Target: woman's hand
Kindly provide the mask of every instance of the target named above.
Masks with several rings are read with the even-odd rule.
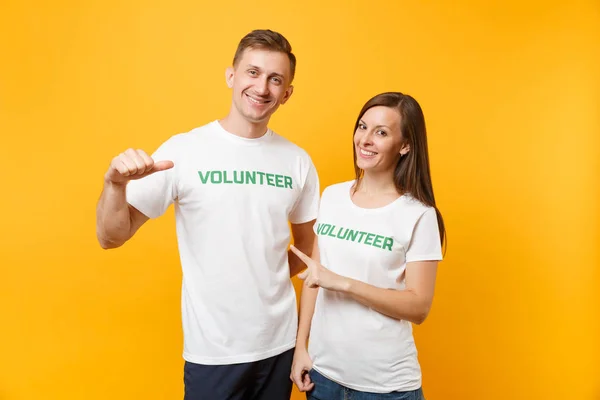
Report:
[[[298,278],[304,280],[307,286],[313,288],[319,287],[326,289],[337,291],[346,291],[349,284],[349,279],[334,273],[319,263],[310,258],[292,245],[291,248],[292,252],[302,261],[307,265],[307,269],[298,275]]]
[[[303,347],[297,347],[294,354],[290,378],[296,385],[300,392],[310,391],[314,387],[314,383],[311,382],[308,372],[312,369],[312,360],[311,360],[307,350]]]

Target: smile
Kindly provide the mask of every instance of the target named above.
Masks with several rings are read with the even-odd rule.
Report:
[[[270,100],[264,100],[253,97],[247,94],[245,94],[249,101],[255,104],[261,105],[270,103],[272,101]]]
[[[374,156],[378,154],[378,153],[368,151],[361,148],[360,151],[361,155],[368,156]]]

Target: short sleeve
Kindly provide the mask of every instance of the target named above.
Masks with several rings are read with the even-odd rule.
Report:
[[[417,222],[413,231],[412,237],[406,255],[406,262],[442,260],[441,244],[436,211],[434,208],[430,208],[424,212]]]
[[[317,218],[319,205],[319,181],[315,166],[309,158],[309,166],[306,178],[300,195],[289,217],[289,221],[293,224],[299,224],[311,221]]]
[[[127,188],[127,202],[149,218],[156,218],[164,214],[167,209],[177,198],[176,181],[176,171],[178,170],[177,151],[177,136],[174,136],[161,145],[151,156],[155,162],[168,160],[174,162],[174,167],[164,171],[157,172],[138,180],[133,180],[128,183]]]
[[[326,187],[323,191],[318,202],[318,210],[317,215],[316,222],[313,226],[313,230],[316,236],[317,235],[318,237],[318,232],[320,221],[324,208],[323,207],[323,203],[327,201],[329,189],[331,187]]]

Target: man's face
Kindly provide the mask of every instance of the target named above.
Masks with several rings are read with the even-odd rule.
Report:
[[[228,86],[233,89],[233,103],[237,111],[243,118],[252,123],[268,122],[271,116],[281,104],[285,104],[293,92],[293,87],[290,83],[291,79],[290,60],[286,54],[262,49],[255,49],[249,48],[244,51],[241,58],[236,66],[228,68],[226,72],[226,78]]]

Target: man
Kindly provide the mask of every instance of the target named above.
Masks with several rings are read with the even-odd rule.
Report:
[[[305,151],[267,128],[270,116],[292,96],[296,60],[288,41],[281,34],[268,30],[256,30],[245,36],[239,44],[231,67],[226,69],[226,81],[233,94],[231,109],[226,117],[186,133],[170,137],[150,158],[144,151],[130,149],[114,158],[105,176],[104,188],[97,208],[97,235],[102,248],[121,247],[148,219],[161,216],[171,203],[175,204],[178,244],[183,272],[182,301],[185,371],[185,400],[208,399],[214,400],[241,399],[289,400],[291,391],[290,371],[297,328],[296,298],[290,278],[303,268],[299,259],[287,250],[290,239],[290,224],[295,246],[309,255],[313,245],[313,226],[317,213],[319,193],[318,179],[313,163]]]

